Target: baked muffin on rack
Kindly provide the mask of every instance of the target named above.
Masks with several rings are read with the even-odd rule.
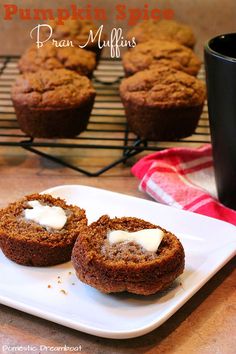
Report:
[[[0,210],[0,246],[6,257],[15,262],[22,265],[35,266],[49,266],[65,262],[70,260],[73,246],[81,228],[87,225],[87,218],[84,210],[76,206],[67,205],[64,200],[45,194],[34,194],[26,196],[20,200],[11,204],[5,208]]]
[[[21,130],[31,137],[48,138],[65,138],[74,137],[86,129],[96,94],[91,82],[88,78],[66,69],[58,69],[53,71],[45,70],[40,70],[34,73],[25,73],[18,77],[11,91],[11,95],[17,118]]]
[[[139,44],[131,50],[127,51],[123,56],[122,60],[124,69],[127,77],[139,71],[147,69],[152,69],[156,67],[164,65],[177,70],[183,71],[191,75],[196,76],[200,70],[201,62],[192,50],[178,43],[167,41],[155,40],[152,40]]]
[[[120,292],[126,291],[137,294],[144,295],[148,295],[153,294],[168,287],[184,270],[184,250],[180,242],[176,236],[162,228],[140,219],[132,217],[125,217],[112,219],[105,215],[97,221],[86,227],[81,230],[72,252],[72,263],[80,280],[85,283],[105,293]]]
[[[120,86],[120,94],[125,110],[126,116],[130,130],[139,136],[146,139],[158,141],[170,141],[186,137],[193,134],[198,123],[203,108],[206,92],[204,82],[183,72],[163,66],[152,69],[141,71],[123,80]]]
[[[151,19],[139,23],[128,31],[127,35],[127,39],[131,40],[134,36],[136,43],[142,43],[153,39],[173,41],[181,44],[190,48],[193,48],[196,42],[196,39],[192,30],[188,25],[172,20],[162,20],[156,21]]]
[[[96,66],[96,58],[95,53],[76,47],[68,47],[62,48],[54,46],[50,43],[46,43],[43,47],[39,48],[35,45],[33,45],[29,48],[26,51],[20,59],[18,63],[18,66],[21,73],[30,72],[36,72],[41,69],[47,70],[62,69],[66,69],[74,71],[81,75],[91,77],[92,73]]]

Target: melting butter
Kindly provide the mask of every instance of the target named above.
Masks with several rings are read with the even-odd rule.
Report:
[[[139,231],[133,232],[129,232],[121,230],[117,230],[111,231],[108,234],[108,240],[110,244],[113,244],[121,242],[135,242],[145,249],[146,251],[155,252],[156,252],[164,236],[164,232],[161,230],[157,228],[158,229],[144,229]]]
[[[60,207],[54,206],[42,205],[39,201],[35,200],[31,201],[28,201],[28,205],[33,208],[31,209],[25,209],[24,212],[24,216],[27,220],[31,220],[45,227],[48,227],[56,230],[60,230],[63,228],[67,221],[67,217],[64,210]]]

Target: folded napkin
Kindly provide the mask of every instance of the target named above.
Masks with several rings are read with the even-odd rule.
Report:
[[[137,162],[132,168],[132,173],[141,180],[140,189],[148,194],[157,201],[171,206],[205,215],[225,221],[230,223],[236,225],[236,211],[230,209],[222,205],[217,199],[216,187],[214,176],[212,156],[211,145],[205,145],[199,149],[187,148],[173,148],[161,151],[148,155]]]

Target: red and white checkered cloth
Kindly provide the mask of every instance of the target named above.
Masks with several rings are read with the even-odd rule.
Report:
[[[132,173],[141,180],[140,189],[146,192],[157,201],[171,206],[205,215],[225,221],[230,223],[236,225],[236,211],[230,209],[222,205],[216,198],[216,189],[213,168],[211,145],[206,145],[198,149],[186,148],[173,148],[154,153],[147,156],[138,161],[132,168]]]

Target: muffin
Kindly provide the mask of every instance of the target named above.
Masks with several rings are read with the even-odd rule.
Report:
[[[143,138],[157,141],[174,140],[186,137],[194,133],[196,127],[203,107],[205,96],[205,84],[200,80],[183,72],[168,68],[163,66],[155,69],[142,71],[137,73],[130,77],[123,80],[120,86],[120,95],[124,106],[129,128],[134,133]]]
[[[49,266],[65,262],[70,260],[72,249],[79,232],[81,228],[87,225],[87,218],[84,210],[76,206],[68,205],[61,198],[54,198],[49,195],[32,194],[24,197],[22,200],[15,202],[0,211],[0,246],[6,257],[15,262],[22,265],[35,266]]]
[[[136,43],[140,43],[148,41],[152,39],[164,40],[173,41],[181,44],[190,48],[193,48],[196,42],[196,40],[192,30],[189,26],[173,20],[164,20],[156,21],[151,19],[139,23],[127,32],[127,39],[131,40],[134,36]]]
[[[21,130],[31,137],[48,138],[57,138],[74,137],[86,129],[91,111],[93,106],[95,95],[95,91],[89,79],[74,72],[64,69],[58,69],[51,71],[43,70],[33,73],[26,73],[18,77],[12,88],[11,95],[17,118]]]
[[[77,46],[82,45],[87,45],[83,49],[94,52],[98,61],[102,50],[99,45],[99,41],[101,45],[105,37],[103,33],[96,35],[99,28],[92,22],[88,20],[64,20],[64,25],[58,25],[57,20],[53,20],[48,22],[52,29],[52,34],[51,38],[59,41],[65,39],[72,40],[73,44]],[[48,39],[50,33],[49,28],[45,27],[41,30],[42,34],[42,39]],[[88,41],[90,33],[94,34],[93,35],[93,41],[89,40],[89,43]]]
[[[163,65],[182,71],[194,76],[198,74],[201,64],[201,62],[192,50],[180,44],[168,41],[152,40],[139,44],[131,50],[126,52],[123,57],[123,65],[126,75],[129,76],[135,73],[146,69],[150,69]]]
[[[81,75],[90,76],[92,75],[92,73],[96,66],[96,62],[95,53],[81,49],[77,47],[68,47],[62,48],[53,46],[51,43],[47,43],[42,47],[38,49],[36,45],[32,45],[24,54],[19,61],[18,65],[20,72],[37,72],[39,69],[50,70],[65,68],[76,72]]]
[[[88,227],[82,229],[76,242],[72,252],[72,263],[76,271],[77,277],[83,282],[105,293],[119,292],[128,291],[128,292],[143,295],[148,295],[153,294],[168,287],[184,270],[184,259],[185,257],[183,248],[176,236],[160,227],[140,219],[132,217],[125,217],[112,219],[105,215],[97,221],[93,223]],[[152,233],[154,232],[161,235],[159,247],[155,251],[142,247],[139,241],[135,240],[111,242],[111,233],[115,231],[125,231],[129,233],[144,230],[145,232],[144,239],[151,236],[146,233],[149,228]]]

